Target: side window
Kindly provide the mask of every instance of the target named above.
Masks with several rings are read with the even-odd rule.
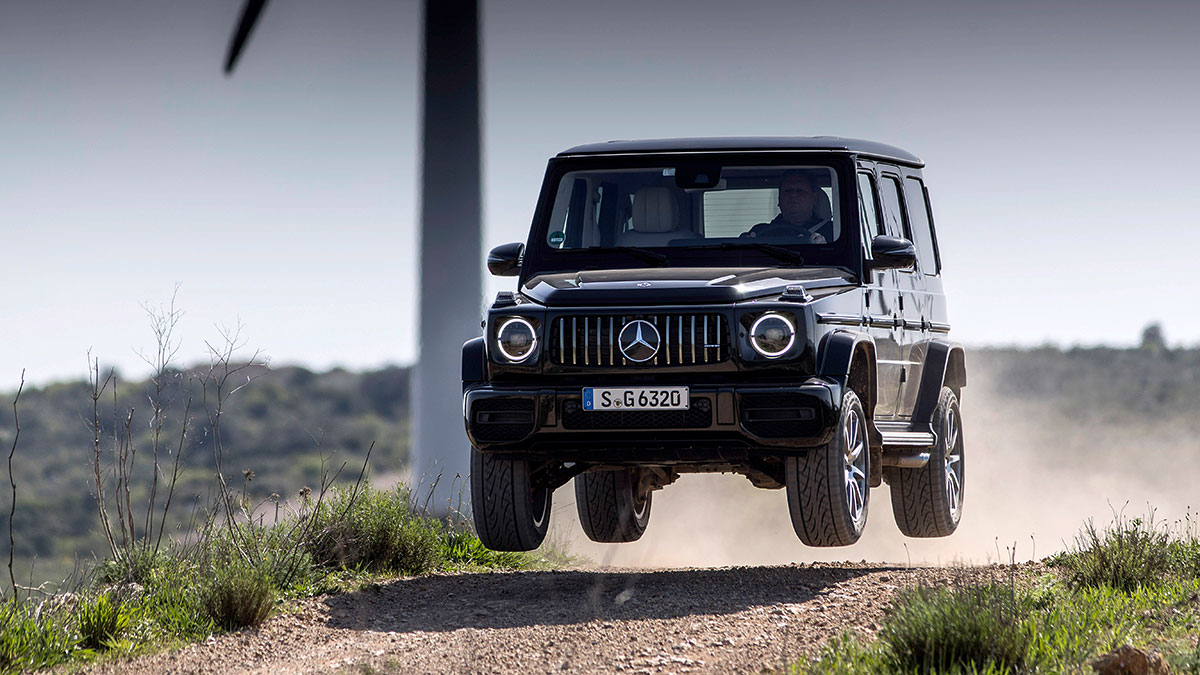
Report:
[[[938,274],[939,269],[935,245],[935,237],[922,183],[918,179],[910,177],[905,179],[905,200],[908,211],[909,220],[914,234],[919,267],[926,274]]]
[[[858,183],[858,197],[859,217],[865,250],[870,253],[870,243],[873,237],[883,232],[876,207],[877,198],[873,180],[869,174],[859,173],[857,177]]]
[[[893,176],[884,176],[881,187],[882,205],[887,234],[894,236],[907,238],[911,240],[907,225],[904,220],[902,204],[900,196],[900,187],[898,179]]]

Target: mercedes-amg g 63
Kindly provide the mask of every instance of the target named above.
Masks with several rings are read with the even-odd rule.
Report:
[[[959,404],[966,381],[963,348],[951,340],[942,283],[942,264],[920,158],[898,148],[861,140],[817,137],[684,139],[606,143],[570,148],[550,160],[527,242],[498,246],[487,257],[492,274],[517,277],[517,290],[499,294],[483,322],[483,335],[464,344],[462,370],[466,431],[471,444],[471,500],[478,536],[493,550],[530,550],[540,545],[547,530],[553,492],[573,478],[580,521],[589,538],[603,542],[636,541],[648,526],[653,492],[692,472],[736,472],[765,489],[785,488],[794,530],[808,546],[843,546],[859,540],[867,517],[870,489],[888,481],[896,523],[908,537],[947,536],[955,530],[962,512],[964,440]]]

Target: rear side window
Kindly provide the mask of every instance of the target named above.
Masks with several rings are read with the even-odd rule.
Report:
[[[857,177],[858,185],[858,197],[859,217],[865,249],[870,253],[870,243],[873,237],[884,232],[881,225],[876,207],[876,194],[873,180],[869,174],[859,173]]]
[[[904,221],[902,205],[899,192],[900,188],[898,180],[892,176],[884,176],[881,187],[883,212],[887,233],[893,236],[908,238],[912,238]]]
[[[940,271],[936,251],[935,236],[922,183],[918,179],[909,177],[905,179],[905,199],[910,223],[915,239],[919,267],[926,274],[934,275]]]

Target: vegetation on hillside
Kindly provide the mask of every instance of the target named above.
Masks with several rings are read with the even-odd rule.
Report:
[[[259,501],[278,494],[277,502],[293,501],[304,487],[317,488],[324,472],[341,466],[358,467],[374,442],[370,469],[374,477],[399,476],[408,461],[408,369],[394,367],[361,374],[339,369],[317,374],[298,367],[269,368],[254,364],[239,374],[254,383],[238,391],[221,415],[225,470],[240,482],[244,471],[254,472],[247,486],[247,498]],[[18,576],[26,583],[56,581],[107,550],[97,511],[91,460],[93,452],[91,386],[85,381],[26,388],[21,395],[21,447],[13,458],[13,471],[19,494],[14,519]],[[208,365],[187,369],[167,369],[163,376],[162,417],[167,423],[159,445],[173,450],[188,402],[189,382],[193,388],[190,412],[192,431],[183,444],[169,532],[186,527],[213,495],[215,437],[205,429],[208,421],[196,380],[207,372]],[[126,382],[115,374],[100,402],[101,450],[107,456],[132,409],[130,446],[138,453],[129,500],[140,505],[147,500],[152,468],[148,451],[155,444],[150,401],[155,394],[154,380]],[[8,447],[13,439],[12,394],[0,395],[0,446]],[[0,510],[8,515],[9,495],[0,495]],[[339,475],[338,484],[354,480],[358,473]],[[8,540],[4,536],[0,554],[7,560]]]

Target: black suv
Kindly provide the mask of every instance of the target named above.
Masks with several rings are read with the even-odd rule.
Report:
[[[736,472],[765,489],[785,488],[794,530],[808,546],[842,546],[857,542],[866,521],[870,488],[889,482],[896,522],[904,534],[918,537],[949,536],[960,521],[963,491],[963,436],[959,402],[966,380],[963,348],[950,340],[939,255],[920,158],[892,146],[867,141],[817,136],[813,138],[732,138],[620,141],[575,147],[550,160],[527,244],[500,245],[487,258],[492,274],[519,277],[517,293],[501,292],[487,314],[483,335],[464,344],[462,373],[466,430],[472,446],[471,493],[475,524],[482,541],[493,550],[528,550],[539,546],[547,530],[553,491],[574,477],[579,519],[591,540],[617,542],[638,540],[649,520],[652,493],[690,472]]]

